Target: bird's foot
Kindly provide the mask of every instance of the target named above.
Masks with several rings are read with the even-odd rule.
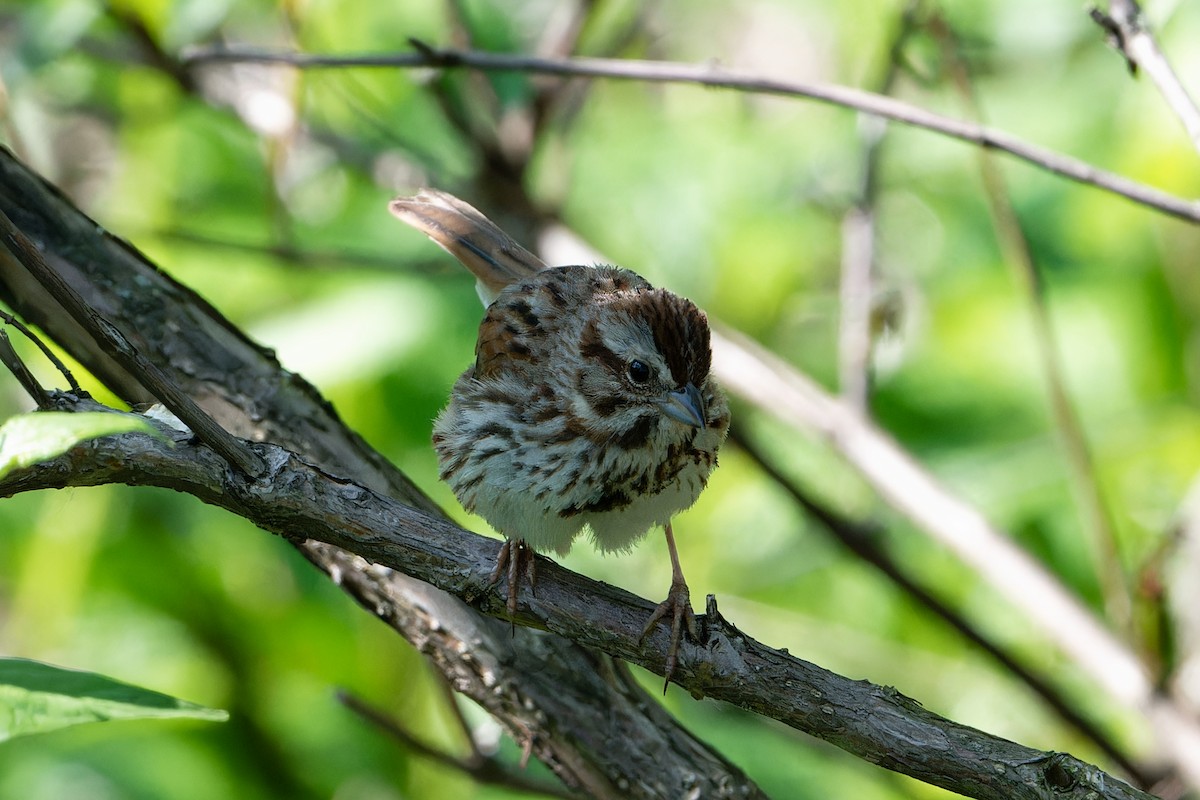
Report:
[[[685,628],[692,641],[699,641],[695,616],[691,607],[689,587],[681,580],[674,580],[671,586],[666,600],[659,604],[648,620],[641,636],[642,641],[650,634],[659,621],[669,617],[671,625],[671,636],[664,667],[664,695],[677,663],[680,644]]]
[[[489,586],[495,586],[503,576],[507,575],[507,586],[506,609],[510,616],[515,616],[517,609],[518,589],[520,577],[524,575],[532,593],[535,589],[536,577],[535,551],[522,540],[505,540],[497,556],[496,564],[489,576]]]

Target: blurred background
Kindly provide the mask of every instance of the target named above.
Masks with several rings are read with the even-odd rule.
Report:
[[[1197,547],[1188,500],[1200,461],[1200,288],[1197,227],[1010,160],[982,161],[979,149],[923,131],[867,124],[855,112],[799,100],[699,88],[416,69],[295,69],[257,64],[187,64],[188,49],[226,43],[327,54],[409,53],[410,40],[494,51],[709,62],[767,78],[853,85],[992,126],[1185,197],[1197,193],[1198,154],[1150,81],[1134,78],[1080,6],[1021,0],[958,2],[411,0],[401,3],[242,0],[0,1],[0,140],[113,233],[128,240],[321,389],[346,421],[469,528],[486,532],[437,480],[429,426],[471,356],[481,311],[471,280],[449,257],[387,214],[386,200],[428,184],[462,195],[531,247],[550,226],[565,226],[608,259],[691,298],[717,320],[744,332],[872,416],[932,473],[1035,556],[1138,654],[1155,683],[1198,704]],[[456,713],[513,764],[521,753],[469,702],[451,699],[422,657],[277,539],[186,496],[144,488],[106,487],[20,496],[0,502],[0,653],[90,670],[232,712],[230,723],[131,722],[80,727],[0,745],[0,798],[282,798],[516,797],[410,753],[337,702],[342,688],[397,717],[422,741],[465,754]],[[1112,699],[971,570],[886,505],[833,450],[734,400],[736,434],[808,497],[876,529],[873,545],[1097,728],[1086,736],[1015,675],[826,533],[743,447],[731,443],[700,502],[674,524],[693,597],[716,593],[725,616],[754,637],[847,676],[893,686],[935,712],[1035,748],[1068,752],[1124,775],[1113,750],[1153,780],[1161,761],[1151,726]],[[875,767],[781,725],[672,689],[663,702],[774,797],[939,798],[951,795]],[[657,533],[625,557],[601,557],[581,543],[565,566],[658,600],[671,572]],[[1200,5],[1152,1],[1146,11],[1185,84],[1200,78]],[[873,225],[874,268],[854,279],[842,263],[862,245],[863,219]],[[0,419],[32,407],[15,381],[0,376]]]

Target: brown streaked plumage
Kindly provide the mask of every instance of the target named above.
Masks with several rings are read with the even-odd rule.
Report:
[[[508,540],[499,555],[493,583],[508,569],[508,611],[515,614],[520,573],[533,582],[531,549],[566,554],[579,533],[587,532],[595,546],[603,552],[627,550],[656,525],[665,529],[674,575],[669,596],[647,623],[646,634],[664,615],[671,617],[672,637],[665,667],[669,682],[684,627],[696,636],[688,591],[679,564],[670,523],[675,514],[691,506],[704,488],[728,429],[729,407],[710,374],[711,356],[708,319],[692,302],[650,284],[631,271],[612,267],[547,267],[469,205],[443,192],[426,190],[411,198],[396,198],[389,207],[396,216],[425,233],[471,270],[487,311],[478,333],[475,362],[456,382],[448,405],[435,422],[433,438],[441,475],[467,509],[481,515]]]

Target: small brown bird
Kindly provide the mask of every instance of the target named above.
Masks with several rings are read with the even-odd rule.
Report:
[[[664,671],[670,681],[684,627],[696,639],[695,621],[672,533],[671,517],[694,504],[714,467],[731,419],[726,400],[710,374],[710,334],[706,316],[692,302],[650,284],[631,271],[612,267],[566,266],[551,268],[516,243],[473,207],[446,193],[427,189],[413,197],[393,200],[389,210],[451,253],[477,277],[477,289],[488,310],[478,332],[475,363],[456,381],[448,405],[435,421],[433,439],[442,479],[448,482],[465,508],[480,515],[506,537],[490,579],[497,583],[507,566],[507,610],[516,612],[519,576],[534,584],[532,549],[567,554],[576,536],[586,530],[600,552],[627,551],[653,526],[663,526],[673,567],[669,595],[647,622],[643,638],[668,615],[673,629]]]

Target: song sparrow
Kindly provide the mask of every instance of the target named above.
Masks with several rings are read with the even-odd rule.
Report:
[[[652,285],[631,271],[612,267],[566,266],[550,268],[521,247],[473,207],[444,192],[426,190],[411,198],[398,198],[389,205],[394,215],[421,231],[461,261],[477,277],[477,289],[488,311],[479,328],[475,363],[456,381],[448,405],[435,422],[433,437],[441,474],[466,509],[479,514],[506,537],[490,580],[495,584],[507,569],[507,610],[516,613],[519,575],[534,583],[532,549],[566,554],[584,529],[600,552],[627,550],[655,525],[663,525],[673,567],[670,593],[646,624],[643,639],[660,619],[669,616],[672,636],[664,667],[670,681],[684,627],[696,639],[695,622],[671,527],[672,515],[691,506],[705,486],[730,423],[728,404],[710,374],[710,336],[706,316],[692,302]]]

